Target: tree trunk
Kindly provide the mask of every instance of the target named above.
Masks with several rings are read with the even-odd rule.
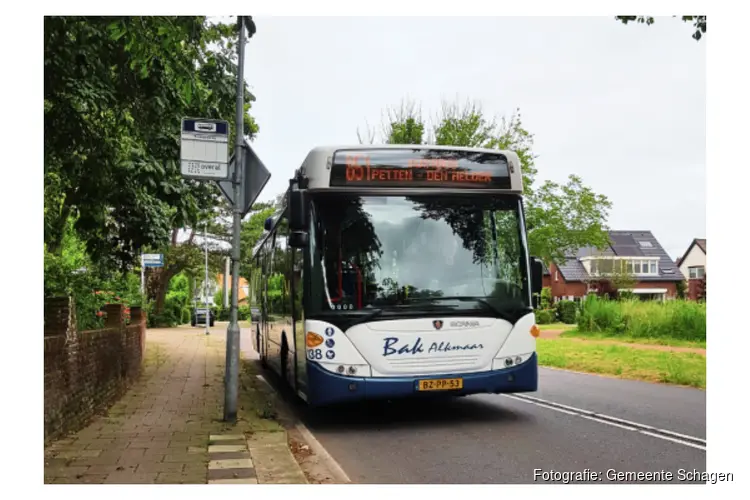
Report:
[[[156,277],[153,289],[154,299],[154,314],[158,315],[163,313],[170,280],[182,270],[182,266],[175,266],[174,264],[161,269]],[[171,237],[171,246],[173,247],[177,246],[177,238],[179,229],[173,229]],[[191,243],[195,233],[195,230],[193,229],[189,238],[188,243]]]
[[[168,291],[170,279],[180,272],[178,268],[170,267],[160,274],[156,286],[155,295],[154,314],[162,314],[165,305],[166,295]]]
[[[62,252],[62,243],[64,236],[67,223],[71,212],[71,208],[69,205],[65,204],[61,210],[61,212],[55,222],[54,234],[49,234],[45,235],[46,239],[47,247],[48,252],[57,256],[60,256]]]

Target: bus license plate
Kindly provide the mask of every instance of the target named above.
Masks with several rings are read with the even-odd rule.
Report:
[[[418,384],[418,390],[421,391],[446,390],[454,390],[463,388],[463,379],[458,378],[456,379],[442,379],[420,380]]]

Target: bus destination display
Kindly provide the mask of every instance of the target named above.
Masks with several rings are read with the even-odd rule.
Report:
[[[384,149],[382,150],[342,150],[335,153],[332,164],[330,185],[340,187],[414,187],[500,189],[510,189],[511,183],[507,158],[502,153],[480,153],[467,151],[404,149]]]

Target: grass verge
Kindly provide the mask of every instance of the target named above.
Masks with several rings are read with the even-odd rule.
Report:
[[[554,323],[549,324],[545,324],[537,325],[541,331],[552,330],[570,330],[576,328],[576,324]]]
[[[559,339],[537,339],[537,347],[540,365],[598,374],[618,376],[622,378],[688,386],[705,389],[706,379],[706,357],[700,354],[637,349],[618,345],[596,344],[588,344],[569,339],[557,338]]]
[[[706,342],[706,307],[704,303],[682,300],[669,300],[665,302],[632,300],[617,301],[600,299],[593,296],[586,299],[578,317],[578,331],[590,333],[609,333],[621,335],[625,337],[643,339],[676,339],[692,342]]]
[[[283,431],[284,427],[281,422],[277,399],[271,388],[258,378],[259,371],[256,362],[242,359],[240,367],[238,406],[238,421],[242,423],[244,428],[252,432],[276,432]]]
[[[606,332],[582,332],[577,329],[570,329],[560,334],[560,338],[574,338],[598,341],[614,341],[626,343],[669,346],[676,347],[706,348],[706,341],[690,341],[666,337],[654,338],[634,337],[625,335]]]

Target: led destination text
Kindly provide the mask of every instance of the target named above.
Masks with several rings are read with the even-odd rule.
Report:
[[[372,167],[369,157],[362,157],[354,155],[347,155],[345,169],[346,181],[353,183],[364,181],[368,182],[377,181],[386,182],[390,181],[405,182],[421,181],[461,183],[481,183],[486,184],[492,182],[492,172],[467,172],[459,167],[457,160],[432,159],[424,159],[408,160],[407,167]]]

